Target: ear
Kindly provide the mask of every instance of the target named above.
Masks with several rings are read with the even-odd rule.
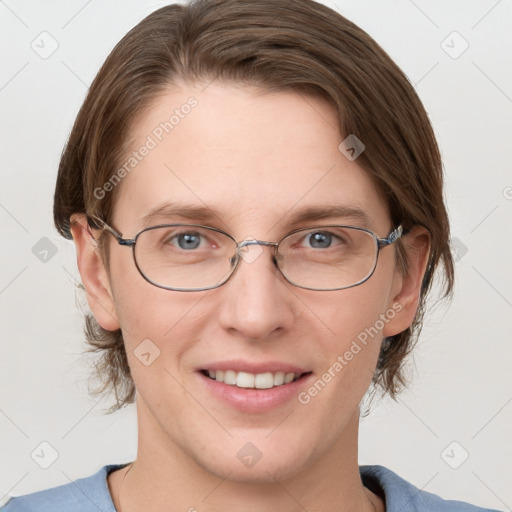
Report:
[[[403,238],[408,260],[407,271],[404,275],[398,267],[395,271],[395,281],[392,294],[392,299],[388,307],[396,313],[392,319],[386,324],[383,330],[383,335],[386,337],[392,336],[404,331],[411,325],[416,314],[419,302],[422,284],[429,258],[430,252],[430,234],[428,230],[420,226],[414,226]]]
[[[87,222],[86,214],[72,214],[70,221],[70,227],[77,253],[77,262],[82,281],[86,291],[86,295],[89,306],[96,320],[102,328],[111,331],[118,329],[120,325],[118,320],[107,271],[103,263],[96,240],[92,231]]]

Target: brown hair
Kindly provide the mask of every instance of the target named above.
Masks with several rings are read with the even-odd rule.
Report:
[[[421,291],[420,303],[412,326],[383,342],[372,384],[394,398],[405,384],[404,361],[414,345],[422,326],[426,300],[437,267],[442,267],[443,298],[451,296],[455,276],[449,242],[449,223],[443,199],[443,177],[441,157],[428,116],[414,89],[403,73],[378,44],[361,29],[328,7],[310,0],[196,0],[186,5],[168,5],[147,16],[118,43],[106,60],[93,82],[77,117],[60,162],[54,201],[54,222],[60,234],[70,239],[70,218],[73,213],[87,213],[91,228],[97,227],[90,217],[95,216],[110,222],[116,190],[99,199],[94,192],[114,175],[126,155],[130,126],[171,83],[219,80],[259,86],[264,91],[296,91],[325,98],[339,113],[339,129],[344,137],[354,133],[364,144],[365,149],[357,161],[369,174],[387,201],[393,225],[402,224],[406,230],[417,224],[425,227],[431,233],[431,252]],[[134,401],[135,389],[128,364],[121,330],[112,332],[102,329],[91,315],[86,315],[86,335],[92,351],[102,352],[95,371],[104,383],[95,393],[114,390],[117,402],[109,413]],[[396,262],[404,272],[407,267],[407,252],[399,239]]]

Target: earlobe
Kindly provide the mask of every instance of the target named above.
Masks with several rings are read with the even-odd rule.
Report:
[[[404,243],[408,261],[407,270],[406,275],[397,275],[397,284],[389,307],[391,307],[400,312],[383,328],[383,335],[386,337],[392,336],[404,331],[412,324],[418,308],[423,280],[429,260],[430,252],[430,234],[427,229],[420,226],[414,226],[404,238]]]
[[[118,329],[120,326],[117,315],[107,271],[103,262],[93,233],[87,222],[86,214],[74,214],[71,218],[71,231],[76,248],[77,254],[77,262],[82,281],[86,291],[86,295],[89,306],[96,320],[102,328],[111,331]]]

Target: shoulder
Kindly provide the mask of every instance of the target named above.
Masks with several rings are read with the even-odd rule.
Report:
[[[124,464],[113,464],[104,466],[96,473],[88,477],[82,478],[63,485],[16,497],[11,497],[4,506],[0,508],[0,512],[89,512],[116,512],[108,488],[107,475],[111,472],[124,466]]]
[[[365,466],[360,466],[360,472],[363,484],[373,492],[382,496],[386,504],[386,512],[398,512],[400,511],[417,512],[499,512],[493,509],[483,508],[464,502],[452,500],[445,500],[435,494],[419,489],[392,471],[380,465],[367,465]]]

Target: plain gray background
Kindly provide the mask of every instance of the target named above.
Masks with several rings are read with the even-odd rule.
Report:
[[[429,314],[410,366],[412,383],[396,402],[386,399],[361,421],[360,464],[383,464],[419,487],[442,496],[505,510],[512,510],[511,436],[512,388],[510,380],[512,291],[511,245],[512,191],[512,1],[344,0],[329,4],[371,34],[396,61],[415,86],[431,118],[443,154],[446,177],[446,198],[451,219],[457,278],[454,300],[449,308],[441,303]],[[18,495],[68,482],[94,473],[104,464],[132,461],[136,453],[136,422],[134,405],[109,417],[101,413],[113,402],[87,396],[91,356],[83,356],[82,309],[87,306],[76,288],[77,271],[73,244],[58,237],[52,225],[52,199],[59,157],[87,88],[115,43],[142,18],[163,4],[138,1],[53,1],[49,7],[44,2],[0,0],[0,93],[1,165],[0,210],[2,254],[0,281],[0,305],[2,331],[0,381],[0,498],[7,493]]]

